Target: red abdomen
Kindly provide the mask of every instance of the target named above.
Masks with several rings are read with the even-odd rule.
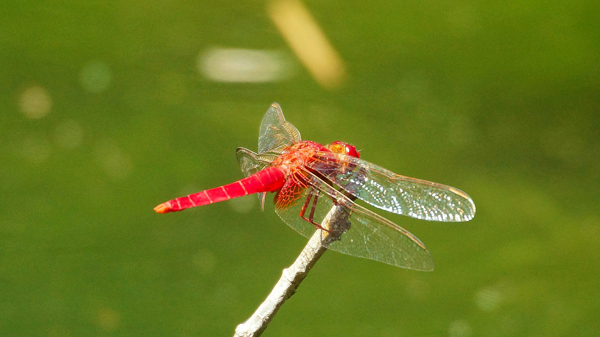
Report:
[[[274,167],[268,167],[248,177],[230,184],[175,199],[156,206],[154,210],[159,213],[165,213],[184,210],[184,209],[223,201],[251,194],[263,192],[273,192],[281,189],[285,181],[285,175],[281,169]]]

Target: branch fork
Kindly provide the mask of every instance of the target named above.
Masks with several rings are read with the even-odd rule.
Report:
[[[248,320],[238,325],[235,331],[234,337],[253,337],[260,336],[266,328],[284,302],[293,295],[310,270],[327,249],[329,244],[339,239],[341,234],[347,230],[350,224],[348,220],[349,210],[341,205],[335,205],[326,216],[321,225],[325,230],[317,229],[294,263],[289,267],[283,270],[281,277],[271,292],[265,300]]]

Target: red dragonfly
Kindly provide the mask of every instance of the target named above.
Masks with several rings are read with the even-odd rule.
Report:
[[[336,205],[345,207],[349,216],[350,225],[337,241],[332,242],[328,248],[349,255],[366,258],[401,267],[418,270],[429,271],[434,269],[433,259],[422,242],[412,234],[389,220],[355,203],[354,199],[359,199],[375,207],[398,214],[429,221],[458,222],[471,220],[475,214],[475,206],[472,200],[465,192],[449,186],[399,175],[362,159],[354,146],[338,141],[325,146],[311,141],[302,141],[299,130],[286,120],[279,105],[274,102],[261,121],[257,154],[245,148],[237,148],[237,159],[246,178],[230,184],[175,199],[159,205],[153,209],[159,213],[173,212],[257,193],[263,209],[267,192],[276,192],[274,199],[275,211],[285,223],[309,239],[317,228],[323,229],[321,223],[331,208]]]

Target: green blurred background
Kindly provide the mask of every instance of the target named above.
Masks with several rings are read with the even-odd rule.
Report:
[[[254,196],[168,215],[156,215],[151,208],[163,201],[242,178],[234,153],[238,145],[256,150],[259,123],[271,102],[279,101],[288,120],[301,130],[304,139],[326,143],[340,139],[358,146],[363,158],[399,173],[452,185],[469,193],[478,207],[473,222],[448,224],[419,221],[389,214],[390,219],[414,233],[427,245],[436,262],[436,271],[424,274],[328,251],[275,318],[264,336],[600,336],[599,180],[600,158],[600,2],[591,0],[561,2],[443,1],[306,1],[306,7],[340,56],[348,76],[334,89],[320,85],[294,53],[269,16],[265,1],[3,1],[0,9],[0,336],[232,336],[235,326],[248,318],[307,242],[275,216],[270,202],[263,214]],[[228,67],[227,59],[210,63],[211,55],[232,48],[249,51]],[[220,66],[227,76],[248,75],[246,82],[226,82],[209,74]]]

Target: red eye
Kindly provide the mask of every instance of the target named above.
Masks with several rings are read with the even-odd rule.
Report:
[[[360,158],[360,154],[359,153],[354,146],[348,144],[340,141],[337,141],[330,144],[333,146],[339,147],[343,147],[343,153],[350,156],[358,158]]]

